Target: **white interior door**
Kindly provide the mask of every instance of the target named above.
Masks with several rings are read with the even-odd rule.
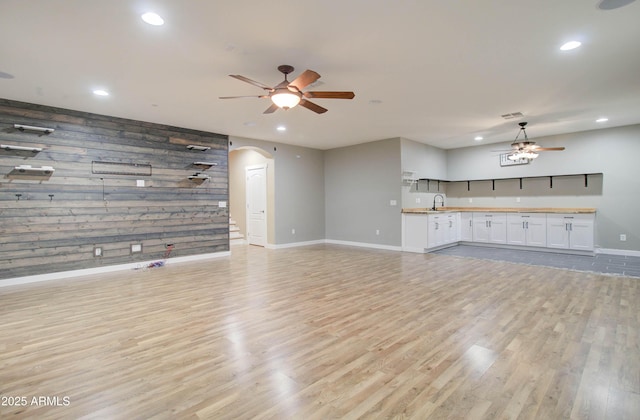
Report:
[[[246,167],[246,183],[247,225],[247,238],[250,245],[266,246],[267,240],[267,216],[266,212],[267,204],[267,188],[266,177],[267,164],[251,166]]]

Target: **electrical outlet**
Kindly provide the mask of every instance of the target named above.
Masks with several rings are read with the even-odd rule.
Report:
[[[291,230],[291,234],[295,235],[296,231],[295,228],[292,228]]]
[[[390,200],[390,206],[395,206],[397,205],[397,201],[395,200]]]
[[[520,197],[516,197],[516,202],[519,203],[521,202],[521,198]]]
[[[94,247],[93,253],[94,257],[102,257],[103,253],[102,247]]]
[[[130,247],[130,252],[131,254],[136,253],[141,253],[142,251],[142,244],[140,243],[136,244],[131,244]]]
[[[376,235],[379,235],[380,234],[380,230],[376,230]]]
[[[417,197],[419,198],[416,198],[415,200],[417,204],[421,203],[421,198]]]
[[[469,203],[472,203],[473,201],[472,197],[471,199],[470,197],[468,200]]]
[[[626,234],[620,234],[620,241],[626,241],[627,239]]]

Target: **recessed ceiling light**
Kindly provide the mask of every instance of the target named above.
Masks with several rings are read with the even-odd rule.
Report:
[[[477,136],[473,139],[476,141],[480,141],[483,140],[483,137],[481,136]]]
[[[286,127],[284,126],[279,126],[278,125],[277,130],[282,132],[286,131]]]
[[[597,119],[596,122],[599,123],[607,122],[608,120],[608,118],[604,117]]]
[[[577,48],[581,46],[581,42],[577,41],[571,41],[567,42],[560,47],[560,50],[565,51],[572,50]]]
[[[164,25],[164,21],[162,17],[161,17],[157,14],[153,12],[148,12],[141,15],[142,20],[147,23],[151,25],[158,26]]]
[[[101,89],[95,89],[97,90],[93,90],[93,93],[98,96],[109,96],[109,92],[105,90]]]

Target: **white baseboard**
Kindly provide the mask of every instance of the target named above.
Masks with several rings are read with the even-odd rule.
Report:
[[[402,251],[402,246],[395,246],[376,244],[356,242],[346,241],[335,240],[327,239],[326,243],[332,244],[352,246],[359,247],[378,249],[394,251]]]
[[[313,240],[315,241],[296,242],[292,243],[280,244],[268,244],[267,243],[266,248],[271,249],[282,249],[296,247],[314,245],[320,244],[324,244],[326,240]]]
[[[607,249],[605,248],[597,248],[595,253],[601,254],[616,255],[623,256],[627,256],[640,257],[640,251],[632,250]]]
[[[164,260],[161,259],[147,261],[107,266],[76,270],[12,278],[0,280],[0,287],[4,287],[31,283],[71,278],[95,274],[99,274],[127,270],[138,269],[148,267],[151,263]],[[165,264],[171,264],[201,260],[231,256],[230,251],[221,252],[171,258],[165,260]]]

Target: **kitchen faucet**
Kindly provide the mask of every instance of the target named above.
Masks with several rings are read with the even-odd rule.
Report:
[[[434,197],[433,205],[432,210],[436,211],[436,201],[437,197],[440,197],[441,199],[441,207],[444,207],[444,196],[441,194],[436,194]]]

